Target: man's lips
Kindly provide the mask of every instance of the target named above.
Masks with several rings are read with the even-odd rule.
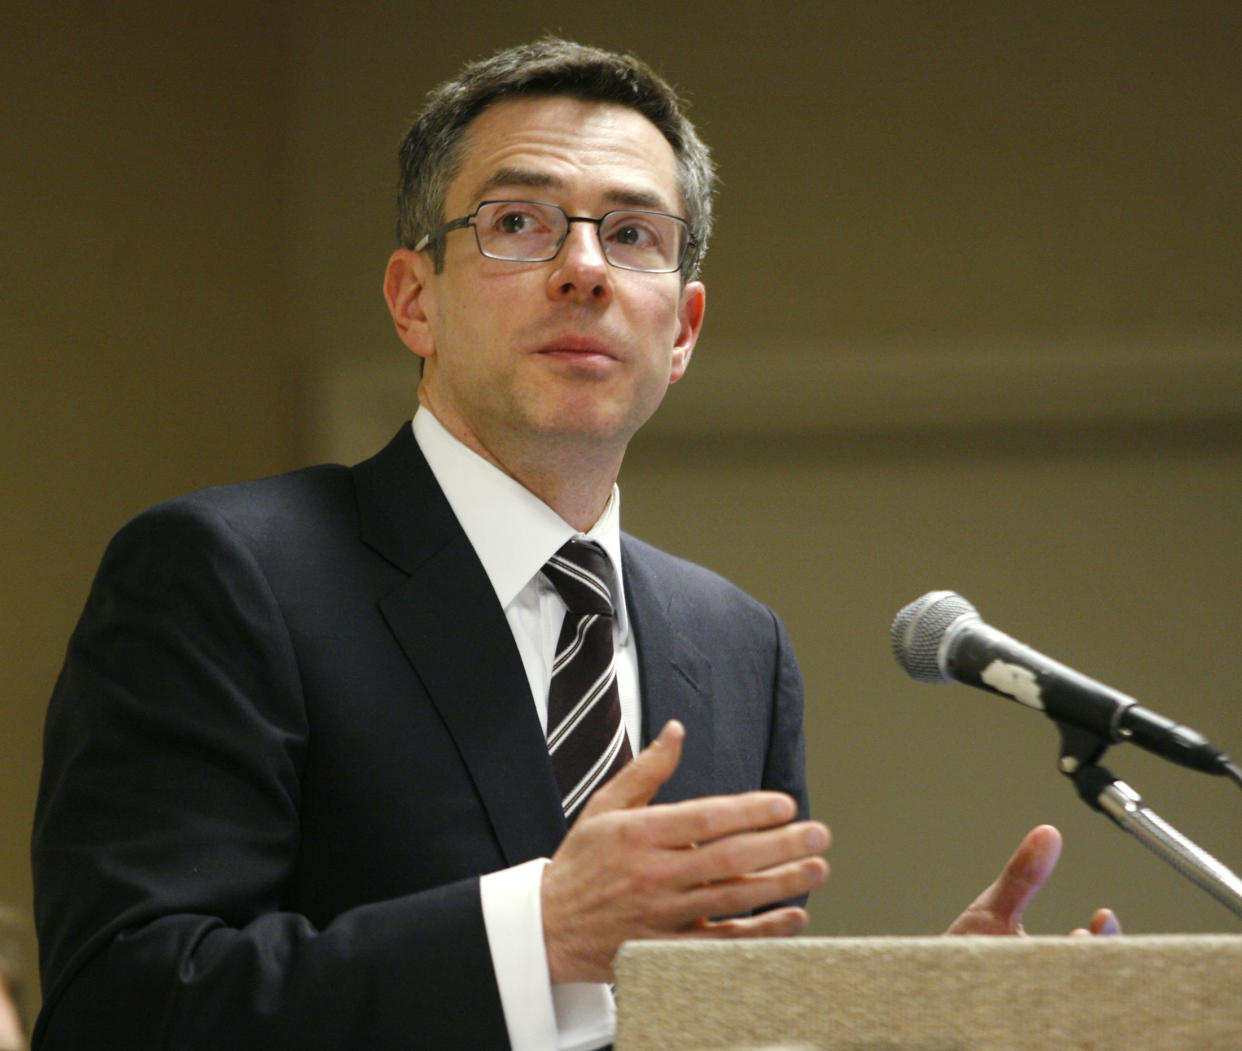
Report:
[[[582,337],[567,337],[553,340],[541,347],[538,352],[543,355],[558,358],[566,361],[586,363],[615,360],[619,357],[606,342],[597,339]]]

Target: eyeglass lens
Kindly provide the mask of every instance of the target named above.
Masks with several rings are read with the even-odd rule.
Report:
[[[478,209],[473,223],[480,250],[489,257],[511,261],[544,261],[555,257],[568,232],[570,221],[565,212],[557,206],[535,202],[498,201],[484,203]],[[635,270],[669,272],[679,268],[688,232],[683,221],[665,214],[641,210],[611,211],[596,222],[604,254],[613,265]]]

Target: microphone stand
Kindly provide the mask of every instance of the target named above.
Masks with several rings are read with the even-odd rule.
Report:
[[[1181,874],[1209,893],[1237,916],[1242,919],[1242,880],[1229,869],[1162,819],[1146,806],[1138,793],[1097,762],[1112,743],[1093,733],[1058,722],[1062,738],[1062,750],[1058,765],[1061,772],[1073,781],[1080,797],[1091,807],[1103,813],[1132,835]]]

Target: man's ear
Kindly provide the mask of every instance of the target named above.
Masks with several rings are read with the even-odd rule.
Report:
[[[430,263],[426,253],[399,248],[391,256],[386,268],[384,280],[384,295],[399,338],[408,348],[424,359],[434,354],[434,343],[428,321],[427,309],[429,293],[426,282],[430,272]]]
[[[670,383],[677,382],[684,374],[689,364],[692,353],[702,328],[704,318],[706,293],[704,284],[698,281],[692,281],[687,283],[682,292],[678,315],[679,325],[673,349],[669,379]]]

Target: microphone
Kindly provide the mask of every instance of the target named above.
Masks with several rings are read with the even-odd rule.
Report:
[[[1230,774],[1230,761],[1196,732],[1140,706],[1136,700],[1055,661],[983,622],[974,605],[953,591],[932,591],[903,608],[895,618],[890,632],[895,659],[913,679],[930,683],[956,681],[1003,696],[1045,713],[1052,720],[1091,732],[1111,744],[1128,741],[1186,767],[1218,775]]]

